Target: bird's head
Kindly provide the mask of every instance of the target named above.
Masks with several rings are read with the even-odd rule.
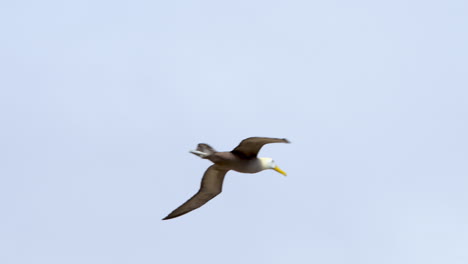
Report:
[[[282,170],[277,166],[272,158],[259,158],[261,162],[262,168],[264,170],[268,169],[272,169],[284,175],[285,176],[287,176],[286,172],[285,172]]]

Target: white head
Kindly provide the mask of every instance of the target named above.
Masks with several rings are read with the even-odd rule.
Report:
[[[277,166],[272,158],[259,158],[260,162],[261,162],[262,170],[271,169],[272,169],[284,175],[285,176],[287,176],[286,172],[285,172],[282,170]]]

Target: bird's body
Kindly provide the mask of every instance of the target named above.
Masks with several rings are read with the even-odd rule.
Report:
[[[207,158],[218,166],[222,167],[228,170],[232,170],[243,173],[256,173],[262,171],[262,164],[260,158],[242,159],[230,152],[217,152]]]
[[[269,143],[290,143],[287,139],[272,138],[256,137],[252,137],[244,140],[233,150],[229,152],[216,152],[213,148],[206,144],[198,144],[197,149],[190,152],[202,158],[212,161],[215,164],[208,168],[203,176],[200,189],[195,195],[164,218],[165,220],[177,217],[187,213],[203,205],[221,192],[224,177],[229,170],[232,170],[243,173],[256,173],[268,169],[272,169],[286,176],[286,173],[277,166],[271,158],[258,158],[257,155],[262,146]]]

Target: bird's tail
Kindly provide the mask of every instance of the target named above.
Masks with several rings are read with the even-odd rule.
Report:
[[[196,150],[191,150],[190,153],[194,154],[200,157],[205,159],[212,155],[213,154],[217,151],[207,144],[201,143],[200,145],[199,143]]]

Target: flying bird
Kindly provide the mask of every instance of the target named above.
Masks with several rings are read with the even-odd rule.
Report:
[[[192,197],[165,217],[163,220],[166,220],[178,217],[200,207],[216,196],[221,193],[224,177],[229,170],[232,170],[243,173],[256,173],[268,169],[272,169],[286,176],[287,174],[277,166],[272,158],[258,158],[257,155],[263,145],[271,143],[290,143],[287,139],[259,137],[251,137],[243,140],[236,148],[229,152],[217,152],[210,146],[204,143],[198,144],[197,149],[189,151],[203,159],[208,159],[214,163],[204,173],[199,191]]]

